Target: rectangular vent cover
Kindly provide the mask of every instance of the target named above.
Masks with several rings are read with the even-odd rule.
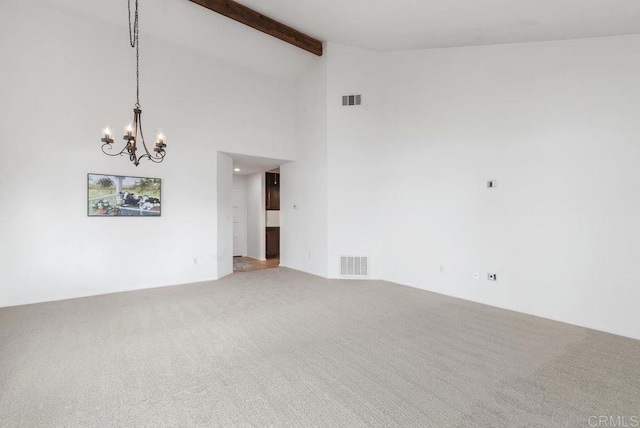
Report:
[[[369,256],[340,256],[340,277],[369,277]]]
[[[343,96],[342,97],[342,105],[344,106],[348,106],[361,105],[361,99],[362,99],[361,95],[345,95]]]

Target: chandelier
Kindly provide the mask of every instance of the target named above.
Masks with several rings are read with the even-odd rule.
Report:
[[[148,149],[145,142],[142,128],[140,99],[139,94],[140,90],[139,77],[139,11],[138,0],[135,0],[135,10],[133,26],[131,20],[131,0],[128,0],[129,24],[129,38],[131,47],[136,49],[136,102],[133,110],[134,114],[133,123],[127,126],[123,138],[126,142],[124,147],[119,153],[110,153],[113,147],[113,135],[108,127],[104,130],[104,137],[100,139],[103,143],[102,148],[103,153],[109,156],[119,156],[124,154],[128,154],[131,161],[138,167],[141,160],[145,158],[155,163],[162,162],[166,154],[165,150],[166,145],[164,136],[160,131],[157,136],[155,146],[152,154]],[[137,154],[138,148],[138,143],[141,143],[143,152],[139,157]]]

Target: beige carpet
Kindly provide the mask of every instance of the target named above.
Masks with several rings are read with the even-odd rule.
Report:
[[[590,427],[594,416],[637,417],[640,412],[640,342],[378,281],[326,280],[282,268],[235,274],[219,281],[0,309],[0,426],[7,427],[386,427]]]

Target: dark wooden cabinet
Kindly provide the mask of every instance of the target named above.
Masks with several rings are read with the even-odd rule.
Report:
[[[265,184],[266,206],[266,211],[275,211],[280,210],[280,182],[278,173],[267,172]],[[279,258],[280,240],[280,227],[266,227],[266,258],[268,259]]]
[[[266,258],[269,259],[275,258],[279,258],[280,238],[280,227],[266,227]]]
[[[280,184],[279,175],[278,173],[274,173],[266,172],[266,210],[280,210],[280,192],[279,188]]]

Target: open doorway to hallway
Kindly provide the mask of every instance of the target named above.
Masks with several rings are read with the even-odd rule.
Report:
[[[280,174],[279,165],[287,161],[242,155],[229,154],[233,160],[232,202],[233,222],[233,272],[242,272],[253,270],[273,268],[279,266],[280,246]]]

